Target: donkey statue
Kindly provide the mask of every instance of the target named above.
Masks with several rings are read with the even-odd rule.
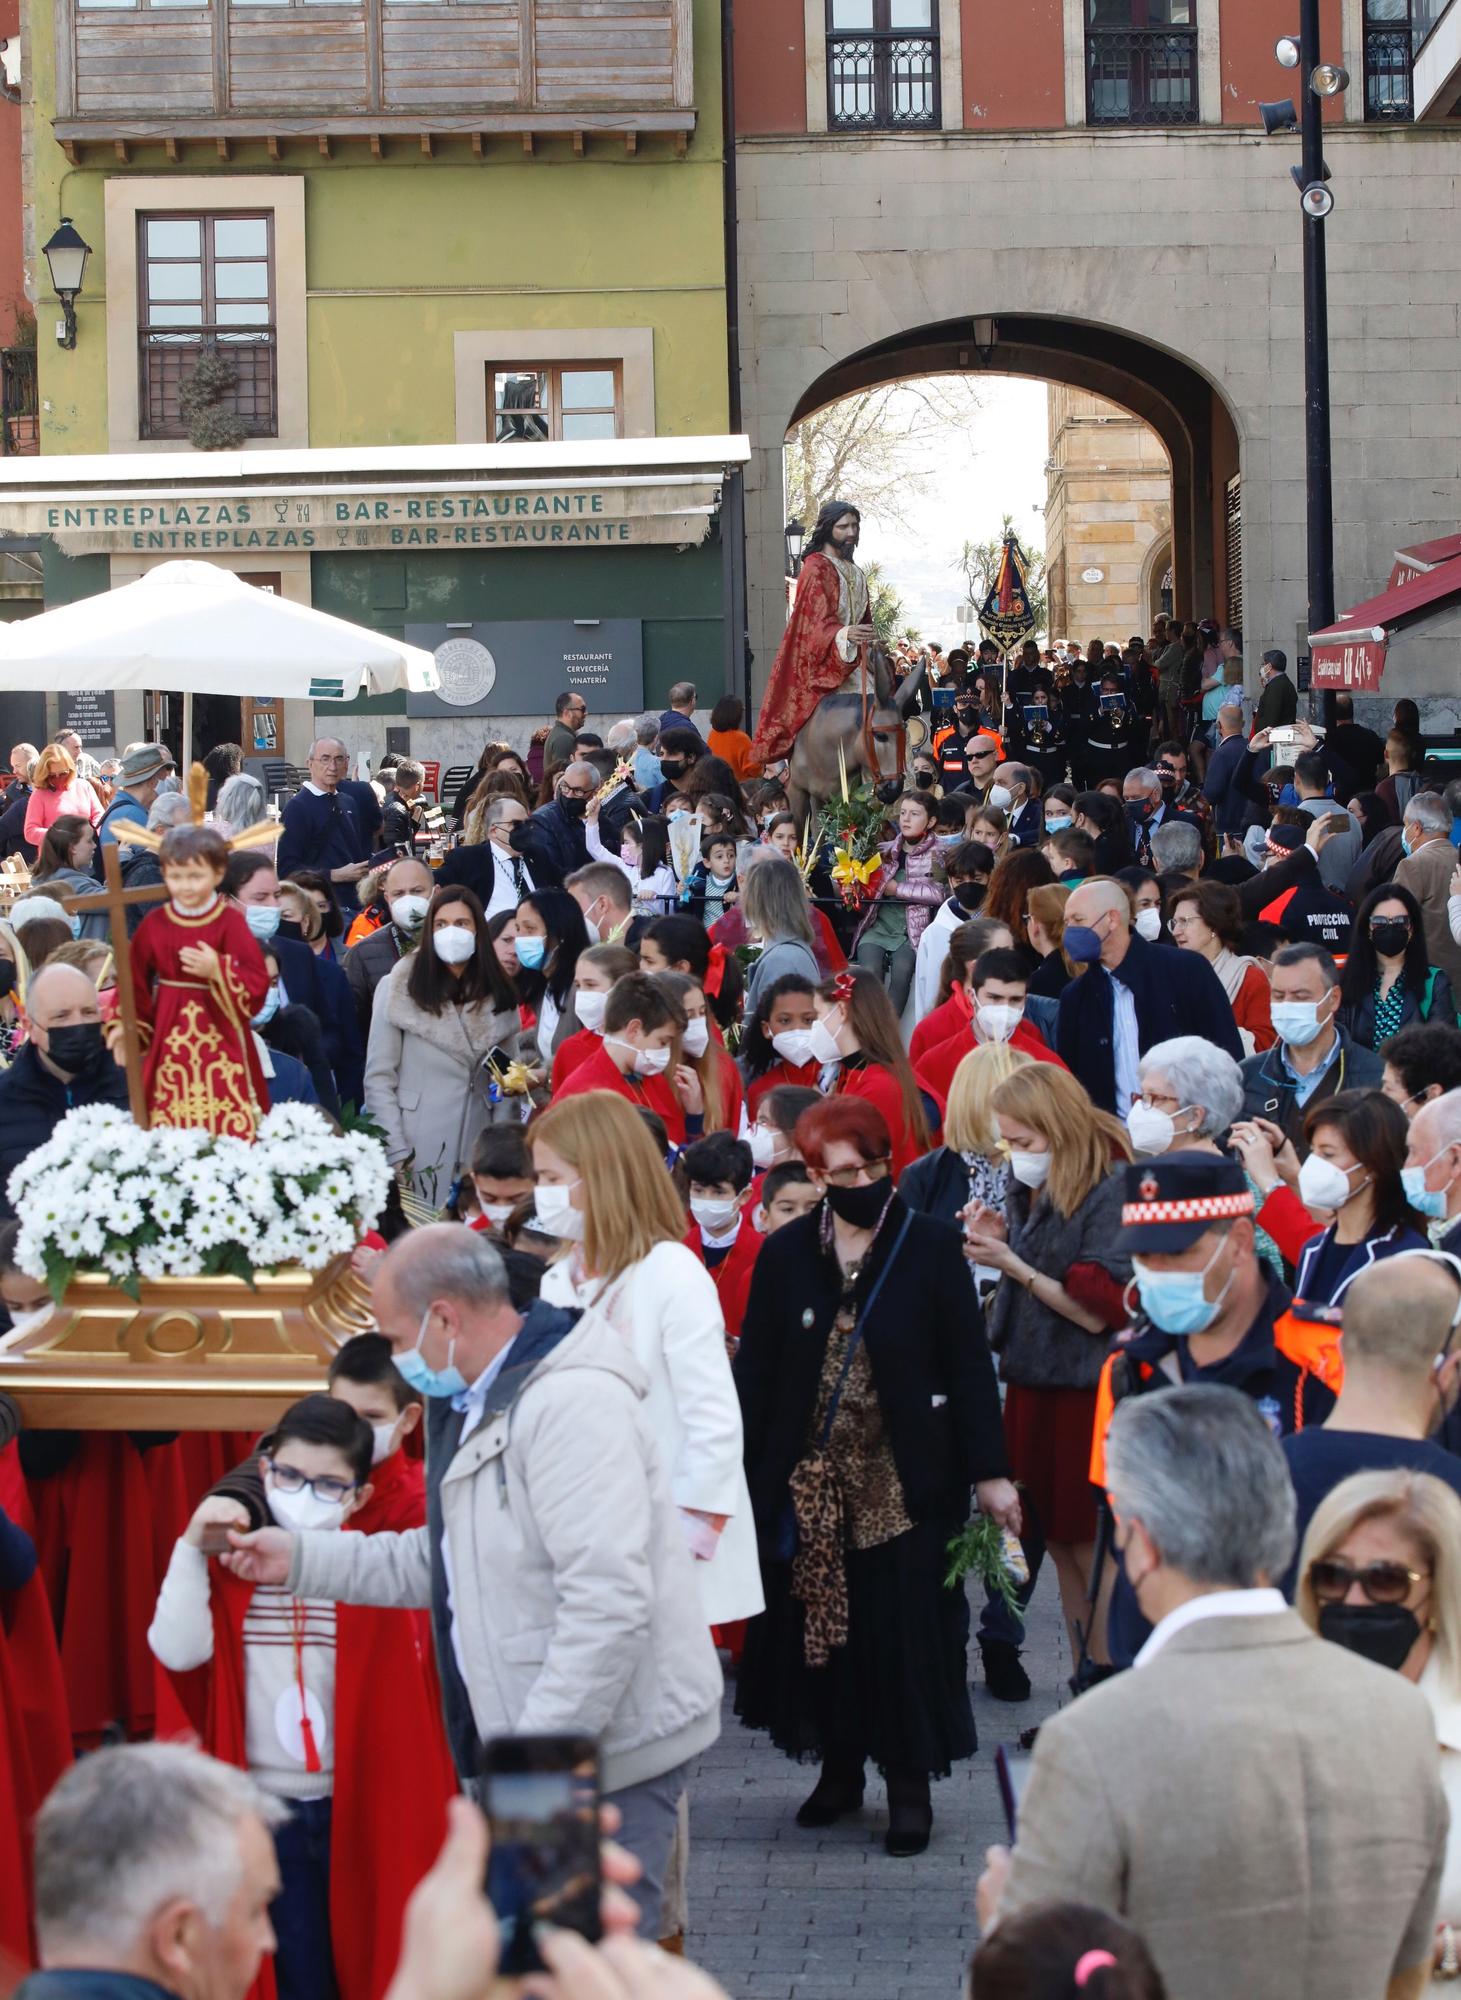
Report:
[[[900,776],[907,718],[922,685],[927,663],[922,658],[900,685],[896,685],[886,653],[877,645],[869,648],[870,670],[854,664],[839,690],[823,697],[794,740],[786,783],[789,808],[800,826],[807,828],[841,783],[840,747],[850,786],[870,779],[875,783]]]

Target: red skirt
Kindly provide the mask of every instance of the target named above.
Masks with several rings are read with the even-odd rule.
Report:
[[[1088,1476],[1097,1400],[1097,1388],[1036,1388],[1010,1384],[1005,1392],[1004,1425],[1007,1451],[1013,1477],[1027,1494],[1048,1541],[1077,1544],[1095,1540],[1099,1497]]]

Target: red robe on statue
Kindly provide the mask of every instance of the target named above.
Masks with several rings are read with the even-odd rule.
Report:
[[[428,1612],[341,1605],[337,1607],[335,1758],[330,1868],[331,1933],[339,2000],[382,2000],[399,1956],[405,1902],[435,1859],[446,1832],[447,1801],[459,1790],[444,1731]],[[253,1591],[214,1561],[209,1566],[214,1632],[214,1658],[195,1672],[173,1675],[156,1665],[159,1739],[197,1738],[209,1753],[242,1768],[246,1763],[243,1622]],[[373,1471],[370,1503],[347,1523],[345,1532],[406,1532],[425,1523],[424,1468],[398,1451]],[[249,2000],[274,2000],[273,1962],[265,1960]]]
[[[811,716],[821,698],[840,689],[856,666],[841,653],[837,636],[846,626],[866,621],[866,586],[862,584],[861,603],[849,602],[848,588],[838,564],[822,552],[813,552],[803,561],[791,614],[773,664],[759,714],[752,755],[760,764],[788,756],[797,734]]]
[[[270,1102],[249,1018],[263,1005],[270,981],[259,946],[240,913],[218,897],[204,912],[194,915],[167,903],[144,918],[132,942],[132,966],[137,1008],[147,1046],[144,1087],[153,1125],[202,1128],[216,1135],[251,1139]],[[211,982],[184,972],[179,957],[184,948],[211,945],[221,959],[221,975]]]

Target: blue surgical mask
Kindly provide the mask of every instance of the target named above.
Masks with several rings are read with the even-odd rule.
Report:
[[[1306,1002],[1272,1002],[1271,1007],[1272,1025],[1281,1042],[1294,1047],[1305,1047],[1314,1041],[1327,1023],[1319,1018],[1319,1008],[1322,1003]]]
[[[281,1003],[281,992],[280,983],[276,980],[270,984],[260,1010],[251,1017],[253,1026],[260,1029],[272,1020],[277,1012]]]
[[[1206,1276],[1221,1253],[1223,1245],[1220,1240],[1207,1262],[1199,1271],[1152,1271],[1145,1268],[1139,1259],[1133,1258],[1132,1263],[1143,1310],[1159,1329],[1175,1336],[1198,1336],[1209,1328],[1218,1314],[1233,1280],[1232,1271],[1216,1300],[1209,1301],[1204,1294]]]
[[[1047,834],[1069,829],[1073,824],[1072,816],[1047,815],[1045,821],[1045,829]]]
[[[1450,1182],[1437,1191],[1425,1185],[1425,1175],[1447,1149],[1443,1147],[1427,1162],[1421,1165],[1403,1167],[1401,1176],[1405,1198],[1412,1209],[1429,1219],[1441,1219],[1446,1216]]]
[[[546,957],[547,941],[544,937],[532,935],[519,935],[516,941],[516,951],[519,963],[524,969],[535,970],[541,968]]]
[[[1077,963],[1093,963],[1100,959],[1102,943],[1100,935],[1093,927],[1082,925],[1066,925],[1063,934],[1063,945],[1068,958]]]
[[[73,941],[80,940],[82,927],[82,917],[76,913],[71,913],[68,920]]]
[[[430,1398],[447,1399],[464,1393],[468,1386],[460,1371],[453,1364],[455,1341],[449,1343],[447,1366],[440,1370],[433,1369],[425,1362],[421,1349],[432,1308],[428,1306],[421,1318],[417,1341],[413,1348],[395,1356],[395,1367],[409,1387]]]
[[[1401,844],[1404,853],[1408,858],[1415,851],[1407,830],[1402,831]]]

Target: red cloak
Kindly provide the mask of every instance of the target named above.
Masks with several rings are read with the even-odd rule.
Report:
[[[428,1612],[342,1605],[337,1606],[334,1801],[331,1841],[331,1932],[339,2000],[381,2000],[399,1958],[405,1901],[435,1859],[445,1834],[447,1802],[459,1789],[445,1737]],[[208,1752],[241,1768],[246,1764],[243,1623],[253,1588],[210,1562],[214,1658],[194,1672],[174,1675],[157,1666],[158,1738],[197,1737]],[[424,1469],[398,1451],[372,1472],[373,1498],[346,1526],[346,1532],[404,1532],[425,1522]],[[271,1962],[266,1960],[250,2000],[272,2000],[275,1989]]]
[[[622,1074],[600,1040],[598,1049],[574,1069],[554,1093],[554,1103],[569,1097],[597,1090],[613,1091],[632,1104],[655,1111],[665,1125],[669,1141],[678,1148],[686,1143],[685,1111],[665,1074],[646,1078]]]
[[[31,1826],[44,1798],[71,1761],[71,1738],[60,1661],[44,1583],[39,1570],[17,1591],[0,1596],[0,1978],[8,1971],[7,1960],[24,1967],[33,1965]],[[0,1504],[12,1520],[31,1533],[32,1515],[14,1442],[0,1452]]]
[[[763,763],[788,756],[796,736],[824,695],[837,692],[854,668],[837,650],[837,633],[849,622],[841,606],[842,580],[832,560],[815,551],[804,558],[791,614],[776,655],[762,701],[753,748],[754,760]]]
[[[734,1342],[740,1339],[755,1262],[764,1239],[752,1225],[748,1216],[743,1215],[738,1235],[727,1253],[710,1271],[719,1298],[728,1337]],[[706,1261],[701,1229],[693,1221],[684,1242],[702,1262]]]

